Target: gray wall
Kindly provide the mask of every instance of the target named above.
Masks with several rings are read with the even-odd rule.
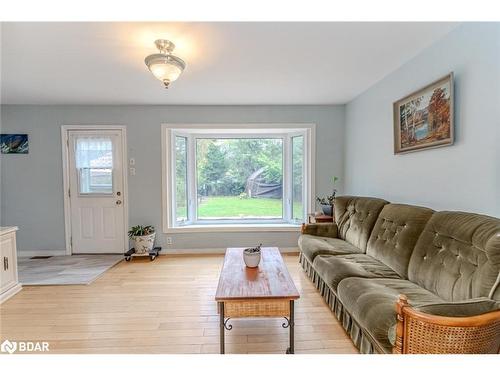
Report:
[[[488,214],[500,217],[500,23],[462,25],[368,90],[346,106],[346,142],[345,191],[352,194],[382,197],[390,201],[423,205],[440,210],[462,210]],[[455,72],[455,107],[456,143],[452,146],[400,155],[393,155],[393,126],[392,103],[423,86],[451,72]]]
[[[130,224],[149,223],[161,229],[161,123],[259,123],[272,122],[317,123],[316,188],[318,194],[328,193],[331,189],[329,181],[332,175],[343,176],[344,106],[31,106],[3,105],[1,109],[1,132],[6,133],[29,133],[29,155],[0,155],[1,179],[1,225],[19,225],[18,240],[18,249],[27,251],[42,250],[61,250],[65,249],[64,232],[61,145],[60,133],[61,125],[82,124],[114,124],[127,126],[128,156],[136,159],[136,176],[129,176],[129,204]],[[262,233],[229,233],[173,234],[173,249],[200,249],[250,245],[258,242],[283,247],[297,247],[298,233],[284,232]],[[158,238],[161,245],[167,247],[164,234],[160,234]]]
[[[22,250],[64,250],[64,229],[60,126],[64,124],[118,124],[128,126],[128,156],[136,158],[136,176],[129,176],[129,202],[130,224],[150,223],[161,229],[161,153],[160,124],[171,122],[185,123],[312,122],[317,124],[316,194],[325,194],[331,190],[329,179],[333,175],[340,175],[346,193],[382,197],[391,201],[423,205],[438,209],[464,210],[500,216],[500,25],[483,23],[462,25],[345,106],[24,106],[6,105],[1,107],[1,132],[29,133],[31,152],[27,155],[0,155],[1,183],[1,225],[19,225],[18,248]],[[392,102],[446,74],[451,71],[455,73],[455,98],[456,142],[453,146],[401,155],[393,155],[393,131]],[[269,245],[295,248],[298,233],[271,233],[175,234],[172,249],[201,249],[254,244],[257,240]],[[159,234],[159,243],[166,248],[165,235]]]

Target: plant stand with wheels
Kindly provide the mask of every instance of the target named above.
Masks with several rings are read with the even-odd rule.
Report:
[[[125,259],[127,262],[131,260],[132,257],[140,257],[149,256],[151,261],[155,260],[162,248],[158,246],[159,247],[154,247],[151,251],[143,253],[140,254],[135,252],[135,248],[132,248],[128,251],[124,253]]]

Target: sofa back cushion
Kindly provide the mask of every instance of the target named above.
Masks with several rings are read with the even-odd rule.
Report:
[[[433,210],[427,208],[400,204],[387,204],[383,208],[379,215],[368,241],[366,253],[371,256],[382,262],[391,268],[401,277],[407,278],[409,260],[419,237],[428,221],[434,212]]]
[[[384,200],[376,198],[357,197],[349,196],[336,197],[334,206],[335,214],[335,220],[338,227],[338,237],[359,248],[364,252],[372,229],[381,210],[388,202]]]
[[[500,268],[500,219],[476,214],[457,212],[437,212],[429,220],[417,243],[410,259],[408,274],[409,280],[421,286],[448,301],[457,301],[480,297],[496,298]]]

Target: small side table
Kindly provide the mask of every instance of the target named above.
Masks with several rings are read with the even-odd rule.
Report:
[[[329,223],[334,221],[334,220],[333,216],[330,216],[322,214],[317,215],[316,213],[310,213],[312,214],[308,214],[308,222],[309,224],[316,223]]]

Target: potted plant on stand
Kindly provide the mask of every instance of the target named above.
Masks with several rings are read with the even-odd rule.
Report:
[[[155,238],[156,232],[154,227],[150,225],[145,226],[138,225],[131,228],[128,233],[129,237],[134,241],[134,248],[136,254],[144,254],[149,253],[153,249]]]
[[[332,194],[325,197],[316,197],[316,200],[321,207],[324,215],[331,216],[333,216],[333,207],[337,190],[335,187],[335,183],[340,179],[336,176],[332,176],[332,186],[333,184]]]

